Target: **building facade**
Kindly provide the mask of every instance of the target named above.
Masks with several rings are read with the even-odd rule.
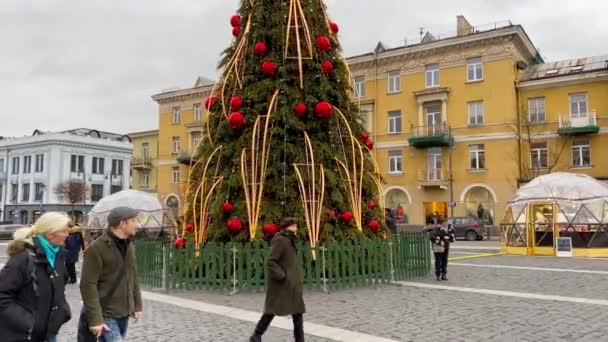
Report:
[[[76,129],[63,132],[42,132],[37,130],[30,136],[18,138],[1,138],[0,143],[0,205],[2,220],[25,224],[33,223],[38,216],[47,211],[62,211],[72,214],[77,221],[98,201],[105,196],[130,187],[130,166],[132,147],[130,137],[88,129]],[[85,184],[87,190],[83,200],[73,204],[60,200],[56,190],[58,186],[72,180],[77,180]]]
[[[128,134],[132,141],[133,149],[133,157],[131,163],[132,188],[137,190],[149,192],[156,194],[158,189],[157,179],[158,177],[158,130],[139,132]]]
[[[188,181],[189,164],[196,147],[200,142],[204,132],[206,111],[204,107],[204,99],[210,95],[213,88],[213,82],[209,80],[199,77],[192,88],[166,91],[151,98],[159,104],[158,158],[158,195],[164,206],[173,209],[178,217],[183,209],[185,191]]]

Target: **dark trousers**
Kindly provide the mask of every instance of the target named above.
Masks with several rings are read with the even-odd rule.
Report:
[[[436,276],[445,275],[447,275],[447,269],[448,261],[449,249],[447,249],[442,253],[434,253],[435,261],[435,272]]]
[[[261,340],[261,336],[265,333],[275,316],[271,314],[263,314],[255,329],[254,335],[251,340],[256,342]],[[304,336],[303,319],[303,314],[293,314],[292,317],[294,325],[294,334],[295,342],[305,342]]]
[[[66,268],[68,279],[67,283],[72,284],[76,283],[77,279],[76,270],[76,264],[74,263],[70,263],[66,262]]]

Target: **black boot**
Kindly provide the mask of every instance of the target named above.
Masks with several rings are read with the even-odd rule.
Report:
[[[447,281],[448,279],[444,273],[441,277],[441,280],[443,280]]]
[[[440,275],[437,275],[436,278],[437,281],[440,281],[441,280]]]
[[[252,335],[249,339],[249,342],[262,342],[261,336],[256,335]]]

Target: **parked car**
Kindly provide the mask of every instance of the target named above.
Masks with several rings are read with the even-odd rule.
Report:
[[[20,224],[3,224],[1,225],[0,226],[0,240],[12,240],[14,232],[18,229],[24,227],[24,225]]]
[[[456,238],[463,238],[468,241],[479,240],[483,240],[484,226],[479,219],[472,217],[452,217],[448,219],[448,224],[452,224],[455,230]],[[433,230],[437,225],[431,225],[423,227],[423,232],[427,233]]]

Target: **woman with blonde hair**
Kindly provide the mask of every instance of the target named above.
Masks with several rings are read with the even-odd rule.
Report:
[[[9,260],[0,272],[0,330],[3,342],[33,341],[44,342],[55,342],[60,327],[71,318],[71,312],[65,298],[65,268],[62,247],[68,234],[70,220],[66,214],[55,212],[49,212],[44,214],[30,227],[20,229],[15,232],[13,241],[9,244],[8,249]]]

